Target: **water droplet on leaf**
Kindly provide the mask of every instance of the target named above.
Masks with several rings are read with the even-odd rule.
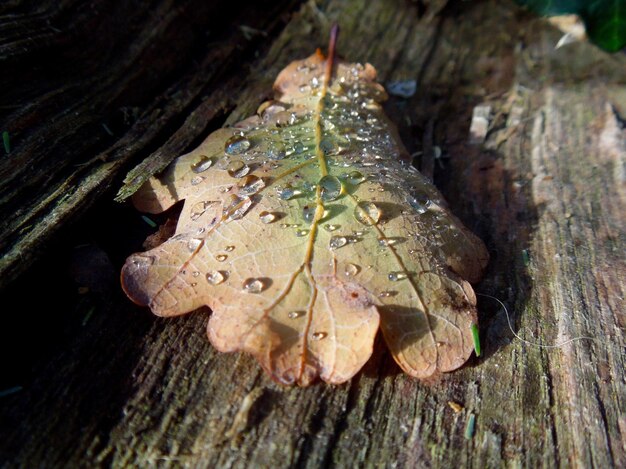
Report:
[[[193,185],[197,185],[201,183],[205,178],[206,177],[200,176],[196,176],[191,179],[191,184]]]
[[[335,231],[340,228],[340,225],[332,224],[327,224],[323,226],[325,230],[331,232]]]
[[[247,175],[250,171],[250,167],[241,160],[234,160],[229,163],[227,167],[227,171],[230,176],[237,178],[241,178]]]
[[[284,200],[289,200],[302,194],[302,191],[293,187],[289,185],[282,187],[280,186],[276,188],[276,190],[280,198]]]
[[[321,189],[321,197],[323,201],[331,201],[337,199],[341,194],[342,190],[342,186],[341,182],[337,177],[330,175],[326,175],[320,179],[319,183],[318,183]]]
[[[327,333],[325,332],[316,332],[312,334],[312,338],[317,341],[324,339],[326,336],[327,338]]]
[[[305,221],[305,222],[310,223],[313,221],[315,214],[315,206],[310,206],[308,205],[303,207],[303,217]]]
[[[360,271],[360,267],[356,265],[351,263],[347,263],[344,268],[344,272],[346,276],[350,276],[351,277],[357,275]]]
[[[269,158],[273,160],[280,160],[286,158],[286,149],[283,143],[279,141],[275,141],[270,145],[268,147],[265,151],[265,155]]]
[[[200,201],[193,205],[191,209],[190,218],[195,221],[196,220],[202,216],[206,211],[206,210],[211,203],[210,202]]]
[[[133,258],[132,262],[135,267],[146,267],[151,265],[154,264],[155,258],[154,256],[138,255],[134,255]]]
[[[233,194],[231,194],[225,203],[225,206],[223,210],[223,216],[229,220],[236,220],[242,218],[250,207],[252,203],[251,199],[249,197],[243,198]]]
[[[243,153],[249,149],[251,145],[250,141],[242,135],[234,135],[225,142],[225,146],[224,150],[227,154],[232,155],[238,155]]]
[[[196,250],[199,247],[202,242],[203,241],[197,238],[192,238],[188,241],[187,246],[188,250],[192,252]]]
[[[212,271],[207,272],[206,277],[207,282],[212,285],[218,285],[222,283],[226,280],[226,276],[227,276],[226,272],[214,270],[210,270]]]
[[[273,213],[267,211],[263,211],[259,213],[259,217],[262,222],[266,224],[272,223],[273,222],[277,219],[277,215]]]
[[[355,208],[354,213],[355,218],[361,223],[365,225],[374,225],[378,223],[380,219],[381,215],[381,211],[374,203],[370,202],[359,202]]]
[[[378,243],[381,247],[385,247],[392,246],[398,243],[400,239],[396,238],[378,238]]]
[[[357,171],[353,171],[349,173],[348,173],[346,177],[347,182],[353,185],[357,185],[365,181],[366,180],[366,176],[364,176],[361,172]]]
[[[322,139],[320,143],[320,148],[322,152],[326,155],[330,154],[335,150],[335,146],[330,140],[326,139]]]
[[[261,293],[266,287],[264,281],[258,278],[249,278],[244,281],[243,286],[244,291],[250,293]]]
[[[424,213],[431,207],[432,203],[427,193],[423,191],[416,189],[417,190],[412,190],[406,199],[407,203],[412,207],[420,214]]]
[[[214,159],[209,157],[205,155],[201,155],[199,161],[192,165],[191,168],[194,173],[200,173],[205,171],[210,168],[213,164],[214,163]]]
[[[219,262],[224,262],[227,258],[228,256],[224,254],[217,254],[215,257],[215,259]]]
[[[334,236],[330,238],[329,247],[332,249],[336,249],[340,248],[344,246],[348,243],[348,239],[346,237],[342,236]]]
[[[242,181],[239,185],[240,189],[239,192],[240,194],[249,195],[255,194],[265,187],[265,183],[263,179],[258,177],[254,175],[247,175]]]
[[[296,154],[300,154],[305,151],[305,147],[303,143],[299,141],[295,143],[293,149]]]
[[[407,278],[407,274],[405,272],[399,271],[393,271],[395,272],[390,272],[388,275],[388,279],[391,281],[399,281]]]
[[[296,319],[304,315],[305,313],[305,311],[299,310],[297,311],[291,311],[288,313],[288,317],[291,319]]]

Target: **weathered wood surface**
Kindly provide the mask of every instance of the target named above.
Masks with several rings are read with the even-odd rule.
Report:
[[[554,51],[560,33],[505,1],[454,2],[434,18],[412,1],[332,1],[307,3],[289,18],[262,9],[246,17],[240,7],[215,20],[209,8],[194,13],[203,2],[158,2],[148,12],[130,7],[120,25],[135,24],[134,34],[121,34],[108,54],[112,77],[106,82],[98,58],[77,56],[76,61],[93,61],[93,82],[77,77],[63,78],[68,63],[57,64],[57,78],[21,85],[19,109],[3,122],[15,125],[14,153],[2,160],[3,275],[20,278],[3,291],[3,386],[24,388],[0,399],[0,457],[5,467],[105,466],[176,467],[316,467],[324,465],[379,467],[622,467],[626,466],[625,284],[626,142],[626,56],[605,54],[584,43]],[[420,164],[434,170],[435,180],[458,215],[487,242],[492,258],[488,273],[476,290],[499,298],[507,304],[516,332],[530,341],[551,344],[582,336],[594,337],[549,349],[526,344],[511,335],[504,312],[495,301],[482,296],[479,305],[484,355],[462,369],[426,384],[403,376],[381,343],[365,370],[344,386],[315,385],[305,390],[274,385],[247,355],[217,355],[203,335],[208,311],[164,321],[132,306],[121,295],[113,274],[129,251],[137,250],[147,229],[131,208],[110,202],[127,169],[145,159],[142,168],[153,170],[194,145],[226,116],[229,123],[253,112],[269,90],[274,76],[284,65],[322,45],[333,20],[343,25],[339,53],[349,59],[374,63],[382,81],[417,79],[419,92],[410,99],[391,98],[388,109],[410,151],[422,151]],[[121,106],[120,89],[139,105],[139,120],[108,135],[101,126],[103,116]],[[27,58],[4,53],[3,61],[16,67],[34,54],[49,54],[38,38],[62,33],[47,30],[44,14],[30,18],[42,27],[22,36]],[[485,145],[468,144],[472,108],[479,104],[491,104],[493,118]],[[214,42],[199,44],[179,28],[192,19],[201,32],[203,21],[216,21]],[[99,35],[91,23],[54,44],[57,50],[82,50],[75,42]],[[59,21],[82,21],[91,15],[68,0],[59,11]],[[60,204],[48,187],[62,195],[65,185],[75,188],[74,208],[55,216]],[[92,116],[75,117],[65,92],[99,110]],[[47,166],[30,185],[21,161],[32,161],[37,154]],[[268,31],[248,43],[234,28],[241,23]],[[33,111],[25,104],[46,85],[45,99],[58,100],[57,108],[33,98]],[[70,264],[77,283],[93,287],[87,295],[77,295],[76,285],[64,273]],[[88,241],[110,256],[114,267],[101,260],[101,251],[74,247]],[[466,424],[472,414],[476,423],[473,435],[466,439]],[[54,250],[30,267],[41,249]],[[47,206],[33,193],[43,185]],[[25,184],[23,192],[8,193],[17,182]],[[464,409],[456,414],[447,402],[460,403]],[[20,347],[6,345],[9,337],[20,339]],[[169,69],[157,78],[151,66]],[[433,161],[434,146],[444,155]],[[101,273],[93,281],[88,267]],[[87,162],[83,173],[71,169]],[[64,240],[51,239],[60,229]]]

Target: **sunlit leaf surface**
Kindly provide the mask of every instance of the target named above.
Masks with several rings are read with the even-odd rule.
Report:
[[[406,162],[405,151],[380,107],[387,94],[376,81],[373,66],[338,62],[331,64],[319,53],[291,64],[276,78],[276,101],[262,105],[258,113],[233,127],[216,130],[196,150],[177,159],[161,177],[149,180],[133,198],[138,210],[157,214],[181,200],[185,201],[174,236],[153,250],[130,256],[122,271],[123,287],[130,298],[161,316],[180,315],[207,304],[212,310],[207,333],[214,346],[223,352],[244,351],[252,354],[274,379],[285,384],[309,385],[317,376],[331,384],[349,380],[370,357],[379,326],[394,357],[405,372],[420,379],[460,367],[474,349],[471,325],[476,323],[475,296],[468,282],[478,280],[489,257],[482,243],[451,214],[437,189]]]

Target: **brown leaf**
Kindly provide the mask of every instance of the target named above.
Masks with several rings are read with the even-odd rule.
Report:
[[[332,61],[319,54],[292,63],[277,77],[275,101],[262,105],[257,115],[211,134],[196,150],[177,159],[160,178],[151,178],[133,198],[138,209],[152,213],[160,212],[185,199],[174,237],[148,252],[131,255],[122,270],[122,284],[130,299],[162,316],[180,315],[207,304],[213,311],[208,326],[208,336],[218,351],[244,351],[254,355],[267,372],[280,383],[307,386],[318,376],[331,384],[349,380],[369,358],[379,325],[396,361],[410,375],[421,378],[460,367],[474,350],[470,326],[476,322],[475,295],[466,280],[478,281],[489,257],[482,243],[451,214],[439,192],[406,161],[406,152],[379,105],[387,97],[372,66]]]

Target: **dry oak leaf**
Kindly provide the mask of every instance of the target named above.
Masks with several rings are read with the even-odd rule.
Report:
[[[376,81],[373,66],[345,63],[317,53],[306,59],[293,62],[280,73],[274,85],[275,100],[261,106],[257,115],[211,134],[197,149],[178,158],[161,177],[148,180],[132,200],[140,211],[158,213],[185,199],[174,236],[153,250],[130,256],[122,270],[123,289],[135,303],[149,306],[158,316],[180,315],[206,305],[213,310],[208,325],[209,340],[222,352],[244,351],[253,355],[273,379],[281,383],[307,386],[319,376],[328,383],[342,383],[354,376],[369,358],[379,326],[397,363],[411,376],[424,379],[439,371],[453,371],[465,362],[473,350],[471,326],[476,323],[475,295],[468,281],[478,281],[489,257],[483,244],[451,214],[438,190],[408,163],[400,140],[380,107],[387,94]]]

